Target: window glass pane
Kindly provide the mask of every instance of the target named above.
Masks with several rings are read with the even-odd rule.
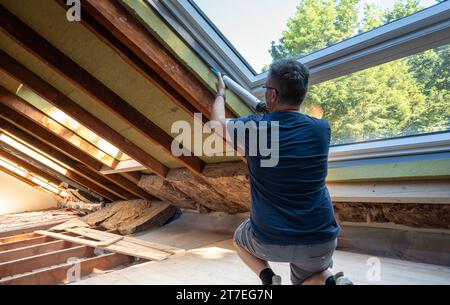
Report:
[[[274,60],[290,57],[299,58],[385,24],[392,22],[438,3],[437,0],[276,0],[228,0],[224,1],[212,0],[193,0],[204,13],[217,27],[252,67],[258,73],[266,70],[268,65]]]
[[[340,144],[442,131],[450,129],[450,44],[415,55],[358,72],[353,74],[312,86],[302,107],[302,111],[313,116],[327,119],[332,128],[333,134],[332,140],[333,144]]]

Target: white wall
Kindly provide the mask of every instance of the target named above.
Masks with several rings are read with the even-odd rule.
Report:
[[[55,208],[57,204],[56,199],[50,194],[46,192],[38,190],[23,182],[1,171],[0,172],[0,215],[30,211],[32,211]]]

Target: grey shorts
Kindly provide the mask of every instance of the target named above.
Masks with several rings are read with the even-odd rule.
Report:
[[[320,244],[308,245],[274,245],[264,244],[256,239],[251,227],[250,218],[241,224],[235,232],[234,236],[234,240],[237,245],[246,250],[252,255],[269,262],[284,262],[290,264],[291,276],[291,282],[295,285],[300,285],[308,278],[317,273],[332,267],[333,264],[332,257],[337,245],[337,240],[332,241]]]

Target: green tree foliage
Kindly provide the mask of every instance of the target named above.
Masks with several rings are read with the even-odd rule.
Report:
[[[343,77],[313,86],[303,107],[303,111],[313,113],[318,104],[323,110],[324,116],[333,127],[333,143],[343,143],[441,130],[450,128],[449,69],[449,46],[434,49],[413,56],[371,68]],[[392,10],[383,11],[375,5],[363,5],[363,18],[359,21],[360,15],[358,10],[361,6],[361,0],[303,0],[297,9],[295,17],[288,21],[288,29],[284,32],[278,44],[273,43],[270,52],[274,60],[285,58],[298,58],[384,24],[414,13],[422,8],[418,0],[398,0]]]

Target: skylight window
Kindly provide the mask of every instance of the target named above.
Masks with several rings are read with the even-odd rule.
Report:
[[[392,22],[439,3],[435,0],[364,0],[345,1],[329,0],[248,0],[244,1],[238,0],[217,1],[205,0],[191,0],[203,14],[224,36],[257,73],[265,71],[270,63],[274,60],[288,57],[301,58],[312,53],[383,25]]]

